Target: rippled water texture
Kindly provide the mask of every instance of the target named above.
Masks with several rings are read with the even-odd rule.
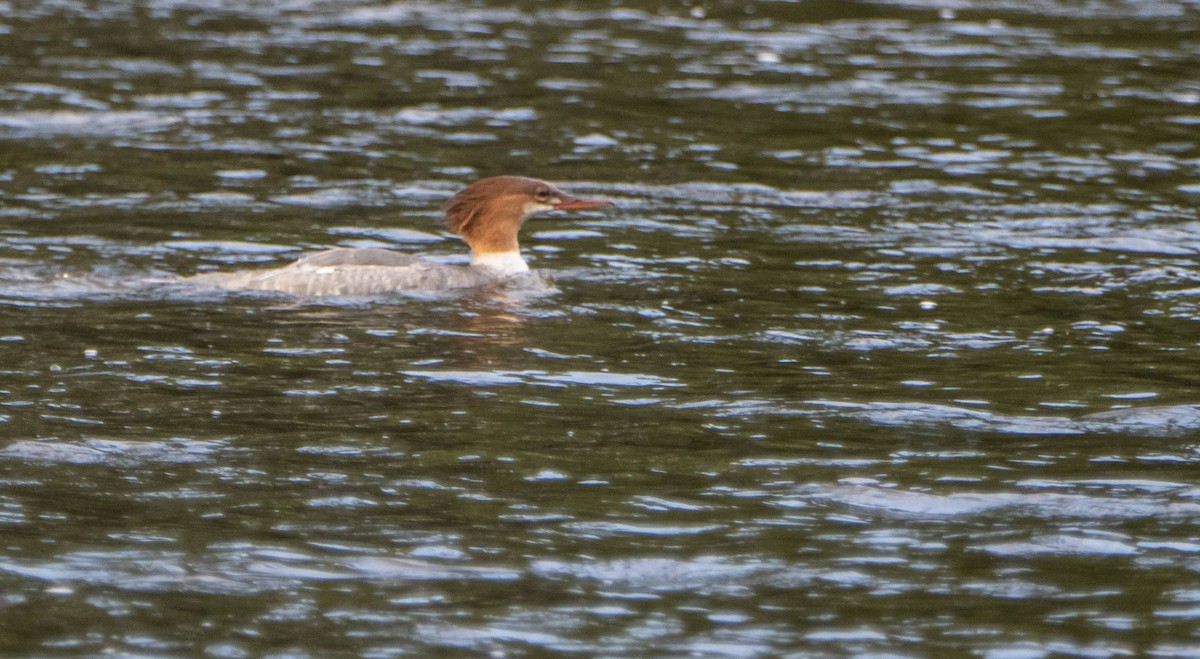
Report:
[[[0,2],[0,651],[3,656],[718,656],[1195,656],[1200,643],[1200,268],[1200,77],[1200,7],[1194,1],[1024,0],[717,2],[28,1]],[[440,227],[436,208],[462,184],[493,174],[539,175],[577,193],[615,199],[618,209],[531,221],[523,240],[530,262],[556,279],[556,290],[340,300],[221,294],[180,283],[186,274],[283,264],[307,251],[334,246],[381,246],[461,264],[464,246]]]

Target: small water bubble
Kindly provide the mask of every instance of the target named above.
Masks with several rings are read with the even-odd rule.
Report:
[[[922,300],[919,304],[920,309],[927,311],[933,310],[937,309],[938,305],[936,302],[929,300]]]
[[[578,137],[574,141],[576,145],[590,147],[604,147],[615,146],[619,144],[617,140],[607,135],[600,133],[592,133],[590,134]]]
[[[778,53],[772,52],[760,52],[755,55],[757,62],[765,64],[779,64],[782,58]]]

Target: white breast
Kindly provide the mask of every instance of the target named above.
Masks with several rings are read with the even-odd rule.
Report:
[[[517,250],[505,252],[496,252],[480,254],[473,254],[471,262],[472,267],[486,268],[501,276],[509,276],[530,271],[530,269]]]

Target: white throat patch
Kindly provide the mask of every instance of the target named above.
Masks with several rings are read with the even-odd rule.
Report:
[[[530,271],[528,266],[518,251],[509,251],[507,252],[496,252],[472,255],[471,266],[487,268],[503,276],[508,276]]]
[[[549,204],[545,204],[533,201],[530,201],[525,203],[523,208],[524,218],[527,219],[533,216],[553,210],[554,210],[554,206]]]

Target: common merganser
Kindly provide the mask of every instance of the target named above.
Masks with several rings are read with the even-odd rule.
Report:
[[[360,296],[402,291],[434,291],[480,287],[530,271],[520,253],[518,234],[523,223],[532,216],[555,210],[581,210],[612,206],[612,201],[577,198],[544,181],[517,176],[496,176],[477,181],[454,195],[442,208],[446,226],[466,241],[472,253],[469,266],[444,265],[410,255],[379,248],[335,249],[308,255],[284,267],[265,270],[202,274],[191,277],[189,281],[236,291],[277,291],[297,295],[326,296]]]

